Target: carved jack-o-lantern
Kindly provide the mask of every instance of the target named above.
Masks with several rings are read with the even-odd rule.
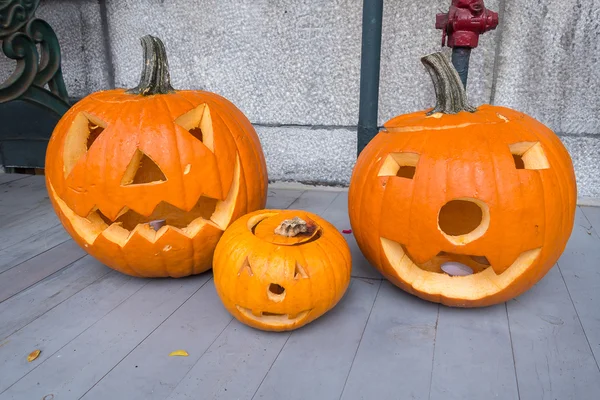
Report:
[[[577,193],[574,172],[570,157],[560,140],[551,130],[527,115],[507,108],[485,105],[476,109],[467,105],[464,89],[455,70],[439,52],[422,59],[434,80],[438,103],[434,110],[399,116],[385,124],[385,129],[376,136],[360,156],[352,176],[349,194],[349,211],[351,223],[359,246],[368,259],[391,281],[403,289],[425,299],[453,306],[470,307],[485,306],[505,301],[524,292],[542,278],[554,264],[564,249],[573,227]]]
[[[233,104],[216,94],[199,91],[176,91],[170,86],[168,68],[164,46],[157,38],[147,36],[142,38],[145,60],[140,86],[130,90],[118,89],[94,93],[74,105],[60,121],[54,131],[47,150],[46,171],[47,186],[52,203],[62,223],[74,239],[92,255],[110,267],[130,275],[149,277],[181,277],[205,271],[211,267],[214,249],[222,233],[232,221],[248,212],[263,208],[266,201],[267,175],[265,162],[258,137],[249,121]]]
[[[335,306],[343,296],[350,282],[351,258],[347,243],[334,226],[316,215],[303,211],[262,210],[244,216],[230,226],[216,248],[213,269],[216,289],[226,309],[240,321],[258,329],[280,331],[296,329],[316,319]]]

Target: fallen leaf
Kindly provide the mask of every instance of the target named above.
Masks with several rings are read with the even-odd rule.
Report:
[[[345,234],[352,234],[352,230],[350,229],[346,229],[348,230],[343,230],[342,233]]]
[[[38,358],[41,352],[40,350],[35,350],[29,354],[27,358],[28,362],[31,362]]]
[[[184,350],[177,350],[170,353],[169,356],[189,356],[189,354]]]

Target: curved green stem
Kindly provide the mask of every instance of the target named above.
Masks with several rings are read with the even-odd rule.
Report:
[[[173,93],[175,91],[170,83],[170,77],[166,52],[163,42],[158,38],[148,35],[141,38],[141,43],[143,48],[144,58],[144,64],[141,76],[140,82],[137,87],[127,90],[127,93],[136,94],[145,96],[149,95]]]
[[[434,85],[437,100],[435,108],[427,114],[430,115],[435,113],[456,114],[462,111],[475,112],[476,108],[468,104],[467,94],[456,70],[441,52],[437,52],[424,57],[421,60],[430,75]]]

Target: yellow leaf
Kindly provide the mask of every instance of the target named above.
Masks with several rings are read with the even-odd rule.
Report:
[[[35,350],[29,354],[26,361],[31,362],[38,358],[41,352],[40,350]]]
[[[169,356],[189,356],[189,354],[184,350],[177,350],[170,353]]]

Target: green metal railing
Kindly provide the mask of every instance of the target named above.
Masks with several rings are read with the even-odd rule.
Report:
[[[2,123],[0,127],[0,165],[12,167],[36,167],[43,168],[46,146],[56,123],[69,108],[69,99],[62,75],[60,46],[55,33],[48,23],[35,17],[35,12],[39,4],[39,0],[0,0],[0,39],[4,56],[16,61],[16,68],[6,81],[0,84],[0,119]]]

